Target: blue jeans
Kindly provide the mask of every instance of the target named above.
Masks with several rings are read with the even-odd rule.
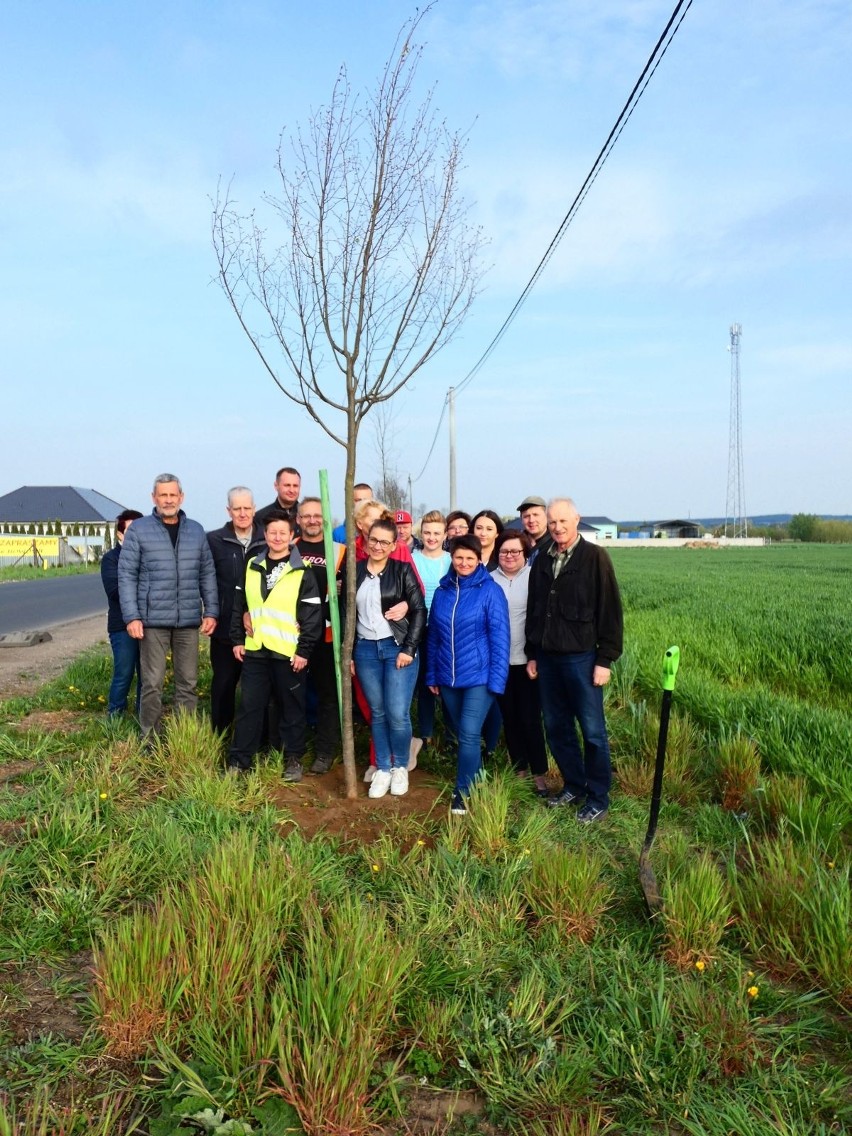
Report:
[[[407,768],[412,734],[410,710],[419,670],[419,661],[416,657],[410,665],[398,668],[396,664],[400,651],[393,638],[389,637],[379,640],[358,639],[353,654],[356,674],[371,710],[371,733],[374,744],[377,768],[388,772],[393,766]]]
[[[138,717],[141,695],[141,679],[139,641],[134,639],[125,631],[118,631],[108,633],[113,655],[113,675],[108,696],[107,713],[113,715],[126,711],[128,694],[134,674],[137,680],[135,710]]]
[[[588,803],[604,808],[608,808],[611,779],[610,753],[603,708],[603,687],[594,687],[592,679],[595,662],[595,651],[573,654],[541,653],[537,661],[542,709],[547,740],[567,789],[578,796],[585,796]],[[583,752],[580,747],[576,729],[578,723],[583,737]]]
[[[484,722],[495,698],[485,685],[464,688],[441,686],[441,695],[458,741],[458,751],[456,791],[466,796],[481,767],[480,750],[480,738]]]

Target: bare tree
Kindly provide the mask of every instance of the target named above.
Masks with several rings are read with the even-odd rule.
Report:
[[[345,505],[349,551],[346,590],[348,611],[355,611],[355,568],[352,499],[359,429],[368,411],[394,397],[427,361],[453,337],[468,311],[480,280],[481,231],[471,225],[458,183],[464,140],[437,117],[430,94],[417,104],[412,87],[423,48],[410,40],[428,9],[406,22],[373,93],[355,95],[342,67],[328,103],[278,149],[279,194],[264,196],[261,203],[283,229],[283,243],[276,247],[253,213],[240,215],[229,189],[216,197],[211,226],[222,288],[266,370],[286,396],[307,411],[317,424],[346,450]],[[350,684],[344,680],[344,761],[347,796],[357,795]],[[348,675],[356,621],[349,617],[342,647],[343,674]]]

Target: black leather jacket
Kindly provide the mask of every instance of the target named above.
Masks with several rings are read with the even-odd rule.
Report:
[[[403,652],[414,657],[424,634],[427,613],[422,588],[415,572],[409,563],[397,560],[388,560],[380,576],[380,591],[383,611],[404,600],[408,603],[408,615],[400,621],[388,621],[388,626],[397,644]],[[367,576],[367,560],[361,560],[356,567],[356,592]]]

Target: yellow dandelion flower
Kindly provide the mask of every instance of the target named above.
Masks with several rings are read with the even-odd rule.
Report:
[[[374,898],[373,893],[367,893],[367,897],[368,901],[372,901]]]
[[[81,707],[85,707],[85,701],[80,701],[79,704]]]
[[[105,703],[106,699],[103,695],[99,695],[97,700],[101,703]]]
[[[834,861],[829,861],[827,865],[829,869],[834,869],[836,865]]]
[[[759,986],[753,985],[748,988],[747,992],[749,997],[753,999],[757,997],[759,993]]]
[[[373,864],[372,865],[372,870],[375,874],[376,873],[380,871],[380,865],[376,863],[375,863]]]
[[[104,791],[100,793],[100,799],[105,801],[108,797],[108,792]]]
[[[417,845],[420,846],[425,846],[425,841],[421,839],[417,839]]]
[[[747,978],[751,978],[755,977],[755,972],[751,970],[750,969],[747,973]]]
[[[76,690],[75,686],[71,685],[68,688],[69,692],[75,692]]]
[[[706,963],[700,959],[695,962],[695,969],[699,971],[699,972],[703,972],[706,967]]]

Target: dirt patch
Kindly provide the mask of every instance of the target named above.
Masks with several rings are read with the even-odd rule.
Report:
[[[72,711],[68,710],[59,710],[57,711],[35,711],[22,718],[18,728],[23,730],[36,729],[43,732],[55,732],[72,733],[81,727],[80,716]]]
[[[345,843],[364,844],[374,842],[392,821],[399,832],[399,821],[411,821],[410,844],[420,838],[424,823],[432,812],[445,810],[449,803],[448,782],[420,767],[409,775],[409,792],[400,797],[388,795],[377,800],[367,797],[368,786],[359,779],[357,800],[346,799],[342,764],[338,763],[329,773],[319,776],[305,775],[297,785],[283,784],[271,795],[276,805],[291,814],[293,821],[307,837],[311,838],[320,833],[336,836]],[[359,777],[364,770],[359,766]],[[410,841],[406,835],[403,843]]]
[[[37,644],[29,647],[8,647],[0,649],[0,700],[30,695],[46,682],[58,676],[84,651],[99,643],[106,643],[106,621],[103,615],[95,616],[50,628],[51,641]]]
[[[35,761],[25,760],[14,761],[0,765],[0,784],[4,784],[8,787],[14,787],[12,784],[33,770],[36,766]]]
[[[83,1018],[82,1010],[89,998],[92,958],[90,953],[84,952],[68,957],[58,968],[43,964],[29,964],[25,969],[7,965],[0,968],[0,1012],[5,1030],[13,1042],[20,1045],[35,1038],[49,1034],[62,1037],[73,1043],[80,1043],[88,1027]]]

